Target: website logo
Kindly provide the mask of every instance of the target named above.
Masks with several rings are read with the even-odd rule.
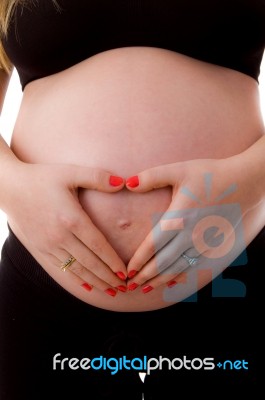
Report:
[[[185,355],[171,359],[160,355],[158,358],[148,358],[147,356],[131,358],[124,356],[117,358],[113,357],[107,358],[102,355],[91,359],[87,357],[81,359],[77,358],[73,358],[63,357],[61,353],[54,354],[52,365],[54,370],[71,370],[75,371],[80,370],[88,371],[91,369],[95,371],[109,371],[111,375],[116,375],[122,370],[130,371],[131,370],[139,371],[139,377],[144,382],[146,376],[150,375],[152,371],[161,370],[172,370],[177,371],[181,370],[192,371],[198,371],[200,370],[211,371],[217,368],[225,370],[237,370],[248,369],[248,362],[245,360],[227,360],[215,362],[214,357],[207,357],[203,358],[197,357],[191,358]]]

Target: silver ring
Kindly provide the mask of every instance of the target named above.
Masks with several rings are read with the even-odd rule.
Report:
[[[61,264],[61,267],[60,267],[63,272],[66,272],[67,270],[76,260],[73,256],[70,256],[66,261]]]
[[[194,257],[190,257],[183,253],[181,256],[182,257],[187,261],[190,266],[192,266],[196,264],[198,262],[198,258]]]

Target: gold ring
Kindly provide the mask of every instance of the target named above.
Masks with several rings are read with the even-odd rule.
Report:
[[[65,262],[61,264],[61,269],[63,272],[67,272],[65,271],[77,260],[72,256],[70,256]]]

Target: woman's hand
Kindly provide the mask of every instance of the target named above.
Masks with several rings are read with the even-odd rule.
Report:
[[[54,266],[63,270],[62,265],[71,255],[76,259],[65,273],[72,274],[72,278],[85,289],[90,290],[93,286],[114,297],[118,289],[125,290],[124,284],[127,274],[125,265],[107,241],[103,235],[95,226],[80,205],[78,198],[78,188],[83,188],[108,192],[115,192],[121,190],[125,184],[123,178],[113,176],[104,170],[70,165],[56,165],[26,164],[18,161],[15,180],[12,184],[12,193],[8,195],[8,201],[4,210],[12,223],[20,233],[27,248],[43,266]]]
[[[213,276],[217,275],[241,254],[245,247],[244,237],[242,229],[242,217],[247,211],[256,206],[258,201],[254,189],[255,180],[247,174],[242,174],[242,168],[241,159],[236,156],[223,160],[195,160],[171,164],[152,168],[128,179],[125,184],[129,190],[143,193],[151,190],[168,186],[172,186],[172,201],[168,210],[162,215],[154,217],[156,221],[153,229],[140,246],[130,261],[128,267],[128,277],[132,278],[128,283],[129,290],[135,290],[140,284],[143,292],[146,293],[159,286],[165,284],[171,288],[184,279],[186,274],[182,271],[199,273],[210,269]]]

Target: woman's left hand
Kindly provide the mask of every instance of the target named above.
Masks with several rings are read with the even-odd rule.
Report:
[[[242,173],[242,161],[240,157],[235,156],[227,159],[216,160],[214,159],[186,161],[157,167],[146,170],[135,176],[128,179],[126,185],[129,190],[141,193],[168,186],[172,186],[172,201],[168,209],[163,215],[157,216],[153,229],[139,247],[128,264],[128,275],[130,279],[127,287],[132,291],[141,285],[142,292],[146,293],[159,286],[165,284],[169,287],[173,287],[187,269],[197,271],[211,268],[214,275],[219,273],[238,257],[245,248],[242,226],[242,220],[245,213],[256,205],[255,191],[252,177]]]

